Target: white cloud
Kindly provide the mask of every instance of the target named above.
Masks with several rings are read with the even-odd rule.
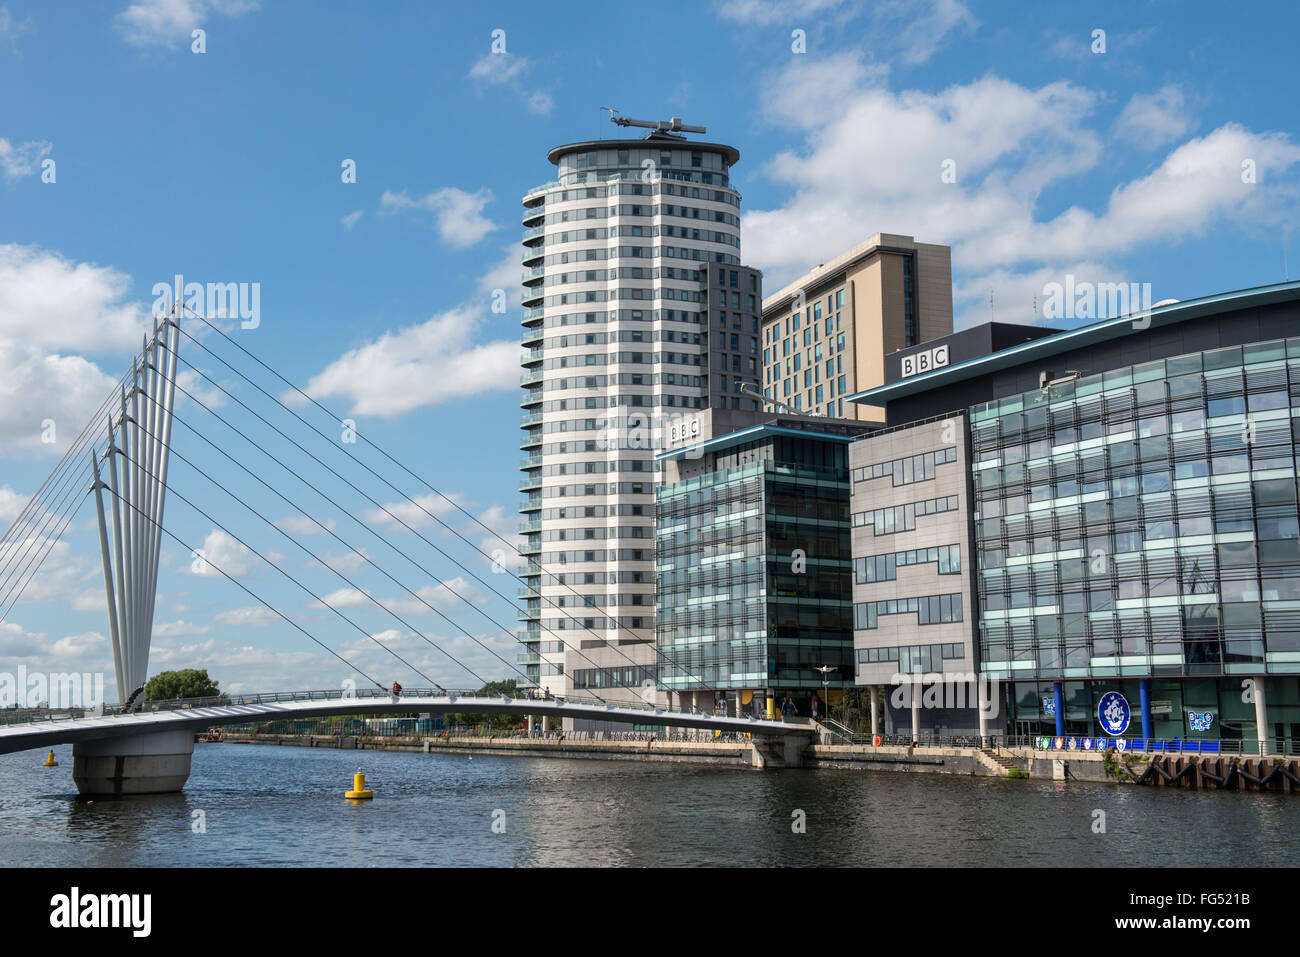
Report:
[[[256,605],[220,611],[214,616],[214,620],[220,624],[243,627],[247,626],[256,627],[263,627],[282,620],[275,612],[263,605]]]
[[[490,297],[499,289],[504,291],[506,309],[512,309],[519,305],[522,290],[520,280],[521,275],[520,256],[517,246],[506,246],[501,257],[486,273],[479,277],[477,284],[478,291]]]
[[[341,395],[350,399],[352,414],[392,417],[425,405],[472,396],[491,390],[518,388],[519,344],[514,339],[471,345],[474,328],[485,319],[482,310],[458,307],[417,325],[381,335],[378,339],[352,349],[311,378],[304,391],[318,399]],[[292,392],[283,398],[292,404],[306,401]]]
[[[1169,84],[1152,93],[1133,95],[1116,122],[1115,135],[1136,148],[1157,148],[1183,136],[1191,128],[1192,119],[1185,95],[1180,86]]]
[[[138,302],[123,301],[131,282],[128,276],[111,268],[73,262],[57,254],[32,246],[0,245],[0,337],[17,340],[29,346],[50,350],[79,349],[94,353],[138,348],[143,334],[150,330],[147,310]]]
[[[337,608],[359,607],[372,604],[368,593],[359,589],[349,587],[345,587],[323,596],[320,601],[312,602],[315,607],[324,608],[328,607]]]
[[[179,369],[175,377],[176,389],[176,405],[178,409],[183,408],[188,404],[197,402],[215,410],[226,404],[227,394],[214,385],[208,385],[210,370],[197,370],[193,368]]]
[[[86,556],[74,552],[66,539],[50,543],[49,536],[58,530],[62,521],[56,518],[47,525],[43,523],[24,530],[24,538],[15,544],[6,552],[5,563],[10,571],[18,570],[0,593],[6,602],[14,599],[18,592],[7,594],[17,581],[27,579],[15,604],[26,604],[49,601],[69,603],[84,589],[87,579],[99,568],[98,559],[93,565]]]
[[[351,230],[356,223],[362,218],[363,210],[359,209],[344,216],[340,221],[348,230]]]
[[[313,559],[309,564],[315,566],[323,566],[334,571],[345,575],[355,573],[370,564],[368,551],[363,547],[341,554],[327,554],[320,556],[319,560]]]
[[[31,17],[26,17],[21,21],[16,21],[7,6],[0,6],[0,38],[8,38],[12,51],[18,54],[17,38],[23,34],[31,31],[32,27]]]
[[[461,575],[441,584],[422,586],[414,590],[415,598],[404,592],[400,596],[384,600],[383,604],[396,613],[406,615],[431,614],[435,611],[447,613],[459,609],[464,610],[467,605],[485,606],[489,597]]]
[[[325,530],[333,530],[337,522],[331,518],[321,520],[319,524],[305,515],[288,515],[274,523],[277,527],[293,535],[302,536],[321,534]]]
[[[17,492],[8,485],[0,485],[0,526],[6,528],[15,521],[26,506],[31,497],[22,493]]]
[[[844,8],[847,0],[723,0],[715,1],[715,12],[720,19],[766,27],[779,23],[788,24],[793,28],[803,26],[799,21],[819,16]]]
[[[525,536],[518,531],[517,514],[513,509],[509,511],[500,505],[492,505],[477,516],[478,524],[468,525],[464,531],[468,534],[476,533],[483,534],[478,546],[480,552],[491,557],[493,572],[496,568],[515,569],[527,563],[527,559],[518,553],[518,546],[525,541]]]
[[[788,30],[800,29],[811,35],[842,31],[850,22],[865,17],[870,18],[862,46],[877,52],[882,60],[897,59],[908,65],[919,64],[929,59],[945,45],[956,30],[973,31],[979,24],[962,0],[879,0],[871,4],[857,0],[715,0],[715,11],[719,19],[766,28],[779,25]]]
[[[435,524],[435,518],[445,521],[454,513],[456,504],[463,504],[463,495],[454,492],[441,495],[433,493],[413,496],[406,500],[383,503],[383,507],[369,509],[363,513],[363,520],[372,525],[391,525],[403,529],[408,526],[414,529],[421,529]]]
[[[530,58],[505,52],[489,52],[476,60],[467,76],[479,86],[500,86],[508,88],[516,93],[529,111],[540,116],[549,115],[555,105],[549,93],[524,80],[532,68]]]
[[[205,560],[196,574],[207,576],[239,578],[248,577],[258,560],[251,550],[227,533],[219,529],[213,529],[206,537],[200,549]]]
[[[415,209],[432,214],[441,240],[462,248],[474,244],[498,227],[481,214],[484,208],[492,199],[492,193],[485,189],[469,193],[454,187],[446,187],[432,191],[421,197],[412,198],[404,192],[395,193],[385,189],[380,202],[382,210]]]
[[[915,15],[918,7],[914,0],[891,0],[875,5],[874,11],[877,19],[877,34],[890,37],[894,40],[901,59],[907,64],[919,64],[929,59],[947,43],[950,34],[957,30],[975,31],[978,22],[968,8],[959,0],[931,0],[919,15]]]
[[[200,625],[182,620],[178,620],[170,623],[155,623],[152,632],[153,638],[165,638],[195,636],[205,634],[211,631],[211,625]],[[101,606],[104,598],[101,594]]]
[[[0,169],[8,180],[35,174],[40,167],[40,161],[52,151],[54,145],[47,141],[30,141],[15,145],[5,138],[0,138]]]
[[[48,355],[30,346],[0,338],[0,447],[6,456],[26,455],[47,456],[63,453],[116,384],[92,362],[79,356]]]
[[[0,244],[0,449],[5,454],[61,454],[114,386],[115,380],[78,352],[100,353],[133,350],[150,325],[143,305],[125,299],[131,279],[112,268],[74,262],[55,253],[31,246]],[[46,421],[53,421],[54,443],[42,441],[49,437]]]
[[[1114,258],[1145,244],[1178,242],[1230,223],[1244,229],[1284,219],[1296,206],[1295,164],[1300,163],[1300,147],[1281,133],[1257,133],[1231,123],[1173,149],[1152,172],[1115,186],[1101,210],[1073,206],[1044,219],[1038,211],[1040,193],[1099,167],[1103,140],[1092,112],[1102,98],[1094,92],[1062,81],[1031,89],[991,75],[935,93],[887,90],[853,57],[833,61],[853,77],[853,86],[837,94],[837,110],[828,113],[812,79],[827,73],[825,64],[797,62],[775,78],[764,102],[769,122],[804,130],[804,143],[771,159],[764,174],[790,188],[790,199],[777,209],[750,211],[745,217],[747,260],[764,270],[771,291],[878,231],[909,234],[921,241],[951,244],[958,271],[958,325],[988,319],[988,286],[995,286],[995,301],[1013,305],[996,311],[999,321],[1031,320],[1033,281],[1081,266],[1096,270],[1090,282],[1115,273]],[[1257,165],[1258,183],[1242,183],[1242,163],[1249,159]],[[957,181],[945,183],[940,174],[951,161]]]
[[[93,587],[83,590],[72,597],[70,607],[76,611],[83,611],[107,614],[106,597],[105,590],[102,584],[98,587]]]
[[[117,24],[127,41],[136,45],[157,45],[174,46],[180,39],[189,42],[192,29],[209,26],[207,21],[214,16],[237,17],[259,8],[260,0],[135,0],[117,16]]]
[[[490,52],[483,55],[473,64],[468,75],[470,78],[494,85],[508,84],[522,76],[529,66],[529,58],[504,52],[498,53]]]
[[[106,672],[105,691],[113,687],[111,645],[106,637],[97,632],[90,632],[53,638],[43,632],[30,632],[15,621],[0,622],[0,661],[4,661],[7,669],[15,669],[19,665],[25,665],[28,669],[46,672]]]

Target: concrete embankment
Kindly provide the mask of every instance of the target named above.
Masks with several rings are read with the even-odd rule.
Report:
[[[798,765],[807,768],[874,770],[1180,787],[1300,793],[1300,760],[1250,757],[1098,752],[1048,752],[1026,748],[982,749],[967,747],[912,747],[893,745],[834,745],[824,743],[807,746]],[[224,742],[292,746],[457,754],[653,761],[747,768],[761,764],[749,742],[598,739],[459,736],[420,739],[404,738],[224,733]]]
[[[514,737],[495,738],[482,736],[440,737],[423,739],[371,737],[257,734],[223,734],[223,742],[292,746],[481,755],[553,757],[613,760],[643,760],[744,767],[751,766],[751,749],[749,743],[627,740],[578,740],[552,737],[541,739]]]

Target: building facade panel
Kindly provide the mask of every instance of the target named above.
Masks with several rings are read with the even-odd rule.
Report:
[[[739,194],[730,184],[730,168],[739,158],[734,148],[656,133],[642,139],[567,144],[549,151],[558,178],[524,196],[524,283],[521,470],[522,514],[521,660],[537,686],[553,694],[602,689],[601,698],[641,700],[643,686],[657,678],[654,620],[654,518],[657,465],[654,456],[667,421],[724,402],[736,409],[758,402],[738,389],[742,382],[757,392],[761,275],[739,262]]]
[[[854,641],[858,685],[892,685],[896,675],[914,673],[972,673],[975,668],[972,610],[970,518],[965,418],[959,415],[865,437],[851,445]]]
[[[1272,753],[1300,742],[1300,393],[1300,344],[1295,283],[1204,298],[1155,311],[1155,322],[1102,322],[1030,341],[868,392],[861,401],[886,401],[890,418],[949,407],[972,395],[998,393],[967,408],[961,418],[971,548],[961,556],[973,581],[973,603],[965,609],[981,676],[999,688],[998,731],[1052,736],[1118,734],[1104,727],[1098,708],[1119,693],[1131,704],[1130,736],[1210,742],[1241,738]],[[855,631],[860,684],[884,680],[886,669],[869,658],[882,637],[866,629],[883,598],[911,588],[897,559],[872,557],[877,525],[915,538],[922,501],[935,502],[927,459],[912,465],[915,494],[884,480],[886,458],[932,448],[940,416],[895,426],[854,444],[855,479],[868,467],[880,491],[854,484]],[[915,505],[915,515],[895,511],[899,503]],[[863,646],[872,670],[862,671]]]

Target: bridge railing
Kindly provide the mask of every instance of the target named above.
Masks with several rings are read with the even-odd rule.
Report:
[[[185,699],[147,700],[131,709],[129,713],[145,714],[163,711],[200,709],[215,707],[238,707],[309,701],[326,701],[392,699],[391,691],[376,689],[335,689],[243,694],[229,694]],[[589,697],[581,691],[569,696],[535,697],[480,694],[480,689],[402,688],[400,699],[450,699],[455,702],[465,698],[465,710],[472,712],[474,703],[494,701],[553,703],[589,705],[598,708],[615,708],[645,712],[648,720],[657,714],[692,714],[702,717],[711,717],[705,712],[676,712],[641,701],[602,701],[591,692]],[[0,712],[0,725],[49,721],[68,721],[127,714],[121,705],[106,705],[96,709],[7,709]],[[761,726],[767,719],[744,715],[740,718]]]

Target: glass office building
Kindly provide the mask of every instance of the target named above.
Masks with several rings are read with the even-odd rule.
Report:
[[[1300,442],[1300,338],[1217,349],[1127,366],[972,408],[971,421],[984,671],[1005,679],[1031,673],[1040,680],[1150,676],[1223,678],[1192,683],[1160,681],[1150,697],[1162,702],[1156,736],[1190,735],[1184,715],[1211,710],[1236,725],[1255,716],[1241,700],[1242,682],[1226,676],[1300,673],[1300,539],[1295,468]],[[1055,708],[1054,689],[1017,696],[1014,717],[1023,723]],[[1077,684],[1067,698],[1067,729],[1090,722],[1095,704]]]
[[[1290,283],[1154,309],[1147,324],[1112,319],[981,357],[867,392],[862,401],[889,406],[890,424],[965,399],[974,590],[978,607],[969,626],[982,675],[1002,685],[1006,732],[1095,735],[1106,731],[1097,712],[1104,696],[1116,691],[1132,704],[1132,734],[1185,739],[1268,739],[1276,749],[1300,740],[1300,512],[1297,506],[1297,465],[1300,461],[1300,336],[1299,284]]]
[[[664,452],[678,472],[657,491],[657,642],[660,654],[659,686],[676,706],[760,713],[770,693],[778,703],[791,694],[799,714],[808,715],[813,693],[836,692],[852,684],[852,624],[848,441],[862,427],[823,419],[793,427],[774,421]]]

